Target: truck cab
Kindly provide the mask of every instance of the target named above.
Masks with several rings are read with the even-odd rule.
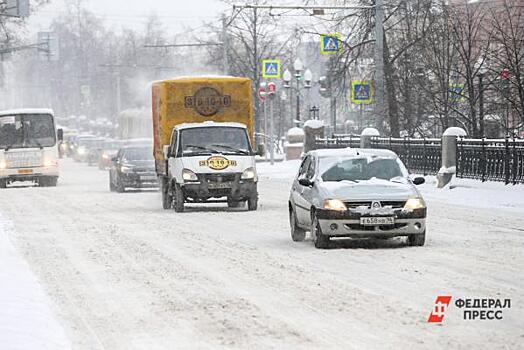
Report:
[[[58,158],[58,148],[57,141],[62,140],[61,130],[56,131],[53,111],[49,109],[20,109],[0,112],[0,188],[5,188],[8,184],[18,181],[31,181],[36,183],[40,186],[56,186],[59,175]]]
[[[184,211],[184,203],[214,203],[227,202],[229,207],[239,207],[246,201],[249,210],[256,210],[258,202],[257,179],[254,155],[249,138],[247,127],[240,123],[203,122],[205,123],[194,123],[180,124],[173,129],[170,144],[164,147],[165,158],[167,162],[168,176],[163,185],[163,200],[165,209],[173,207],[177,211]]]

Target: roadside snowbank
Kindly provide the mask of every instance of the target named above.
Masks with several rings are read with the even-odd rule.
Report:
[[[425,199],[435,200],[441,202],[448,202],[456,205],[476,208],[491,209],[502,209],[522,212],[524,207],[524,185],[504,185],[503,183],[487,181],[483,183],[479,180],[454,178],[450,185],[442,189],[436,187],[436,176],[426,176],[426,183],[417,187],[421,192]],[[281,180],[286,179],[291,181],[296,174],[300,165],[300,160],[294,160],[292,161],[283,161],[272,166],[268,163],[261,164],[257,164],[257,168],[259,176],[271,179]]]
[[[9,233],[12,229],[11,223],[0,214],[0,345],[2,349],[16,350],[49,349],[70,349],[71,345],[63,329],[54,316],[49,306],[50,301],[42,289],[40,284],[30,270],[28,265],[16,251],[9,239]]]

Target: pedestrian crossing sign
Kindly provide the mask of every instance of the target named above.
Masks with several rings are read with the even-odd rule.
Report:
[[[325,55],[330,54],[335,54],[339,52],[342,48],[341,41],[341,35],[338,33],[331,33],[333,34],[328,34],[322,35],[321,34],[320,49],[321,54]]]
[[[465,101],[464,88],[465,84],[463,83],[450,83],[449,86],[449,100],[457,102],[461,102]]]
[[[263,78],[276,78],[276,79],[280,78],[281,69],[280,60],[263,60],[262,63],[262,74]]]
[[[371,81],[352,81],[351,98],[352,103],[357,104],[371,104],[373,101],[373,87]]]

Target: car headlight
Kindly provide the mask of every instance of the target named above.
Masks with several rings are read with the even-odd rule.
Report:
[[[421,198],[418,197],[414,198],[409,198],[406,202],[403,209],[408,210],[421,209],[426,207],[424,200]]]
[[[56,160],[46,159],[43,163],[44,167],[50,167],[55,166],[57,165],[57,161]]]
[[[104,159],[109,159],[109,155],[107,154],[103,154],[102,157]]]
[[[199,181],[197,175],[192,171],[188,169],[183,169],[182,173],[182,177],[184,181],[192,182]]]
[[[78,154],[80,155],[84,155],[86,153],[86,149],[84,148],[79,148],[78,150]]]
[[[251,167],[249,168],[248,168],[242,173],[241,178],[243,180],[252,180],[256,181],[257,177],[257,174],[255,168]]]
[[[120,168],[120,170],[124,173],[132,172],[133,168],[131,166],[127,165],[122,165]]]
[[[324,203],[323,208],[328,210],[341,211],[346,211],[347,209],[346,205],[340,200],[338,199],[326,199],[328,200],[324,200]]]

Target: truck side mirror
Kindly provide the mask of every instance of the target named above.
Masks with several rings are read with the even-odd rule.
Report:
[[[170,146],[171,145],[164,145],[163,148],[163,152],[165,159],[167,159],[171,157]]]
[[[257,147],[256,155],[260,156],[264,156],[266,153],[265,145],[263,144],[258,144]]]
[[[62,130],[61,128],[57,130],[57,135],[58,141],[63,141],[64,136],[63,129]]]

